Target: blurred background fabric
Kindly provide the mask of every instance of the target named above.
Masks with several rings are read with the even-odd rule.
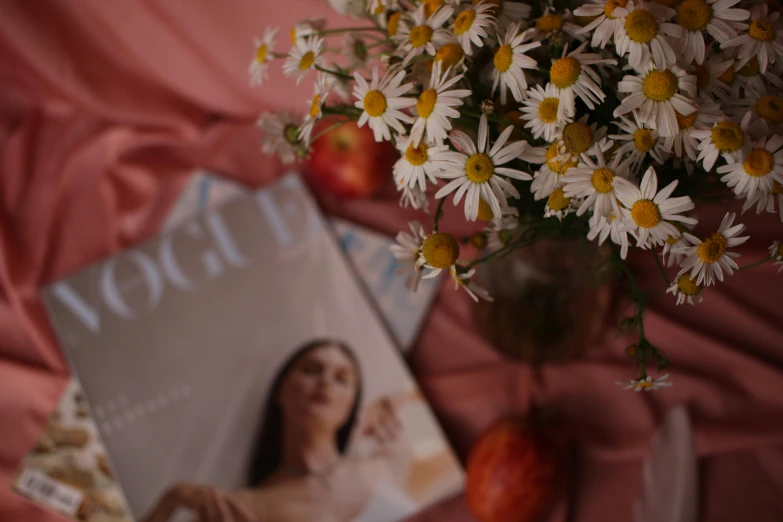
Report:
[[[302,19],[323,16],[341,27],[350,23],[319,0],[297,0],[283,3],[264,0],[149,0],[108,2],[104,0],[0,0],[0,517],[4,520],[62,520],[12,493],[8,486],[23,456],[31,449],[67,380],[68,369],[48,323],[39,295],[40,287],[155,233],[192,169],[207,168],[257,188],[283,172],[276,159],[261,154],[255,121],[262,110],[286,108],[303,112],[312,89],[310,80],[296,88],[273,62],[270,80],[260,88],[250,89],[246,70],[253,53],[253,36],[260,36],[267,25],[280,26],[277,51],[287,52],[289,28]],[[505,361],[476,333],[468,297],[445,282],[410,362],[457,450],[464,458],[475,435],[500,415],[538,407],[551,411],[580,446],[575,489],[553,514],[553,520],[624,522],[631,518],[634,499],[641,487],[641,463],[649,451],[651,436],[667,409],[680,404],[689,409],[699,461],[702,521],[779,521],[783,508],[783,284],[771,262],[705,291],[703,305],[675,307],[651,257],[643,252],[634,264],[655,295],[645,325],[650,340],[664,349],[672,364],[673,387],[658,393],[625,393],[613,383],[631,377],[631,365],[623,351],[629,340],[616,337],[616,322],[608,320],[583,359],[537,367]],[[320,196],[325,211],[393,235],[419,214],[399,207],[393,188],[384,198],[343,202]],[[751,237],[739,261],[742,266],[762,259],[772,239],[783,239],[783,225],[773,216],[741,215]],[[461,499],[454,499],[420,516],[419,520],[471,520]],[[457,233],[471,230],[448,204],[444,229]],[[706,209],[700,219],[717,227],[725,208]]]

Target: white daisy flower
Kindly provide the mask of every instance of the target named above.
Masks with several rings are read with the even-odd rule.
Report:
[[[626,7],[630,0],[593,0],[581,6],[574,10],[574,15],[582,17],[595,17],[595,19],[582,28],[580,32],[586,34],[592,32],[591,46],[595,48],[599,47],[604,48],[619,31],[622,27],[624,22],[624,18],[628,13]]]
[[[569,120],[562,112],[560,108],[560,94],[558,88],[549,82],[544,89],[537,84],[528,91],[528,98],[522,102],[520,109],[522,119],[526,121],[524,127],[529,128],[536,139],[543,137],[547,141],[552,142],[560,130]]]
[[[679,130],[678,134],[672,137],[668,137],[664,139],[664,143],[667,150],[671,151],[673,148],[675,156],[682,158],[687,155],[690,160],[697,161],[699,150],[699,140],[692,135],[696,131],[702,131],[711,129],[717,123],[724,119],[720,106],[714,103],[704,100],[703,99],[696,111],[687,116],[683,116],[676,112],[675,113]]]
[[[599,75],[590,65],[603,64],[617,65],[616,60],[603,58],[600,54],[588,53],[582,53],[588,43],[585,42],[572,52],[567,54],[567,46],[564,50],[562,57],[553,61],[550,70],[550,81],[558,90],[562,102],[559,111],[559,117],[575,115],[575,101],[578,96],[591,110],[602,103],[605,98],[605,94],[601,88],[601,79]]]
[[[402,265],[397,273],[408,273],[405,284],[406,287],[415,292],[423,275],[423,269],[418,265],[418,261],[421,255],[421,251],[426,234],[422,225],[417,221],[410,221],[409,226],[411,233],[401,231],[397,234],[396,239],[397,243],[389,247],[398,264]]]
[[[520,158],[530,163],[539,164],[543,166],[535,173],[531,187],[531,192],[534,196],[534,199],[538,200],[549,197],[557,187],[562,185],[562,177],[572,168],[578,165],[580,156],[564,155],[560,154],[558,150],[558,143],[555,142],[545,147],[528,148],[524,150]]]
[[[703,286],[699,284],[687,274],[681,274],[671,282],[670,286],[667,288],[666,293],[670,293],[677,297],[676,305],[680,305],[687,302],[690,305],[695,305],[694,300],[698,299],[699,304],[703,301],[703,296],[702,294]]]
[[[434,58],[434,63],[439,63],[442,70],[451,70],[451,74],[453,74],[460,69],[463,73],[467,71],[467,67],[465,64],[465,55],[460,44],[455,41],[450,41],[442,45],[437,51]]]
[[[473,268],[463,273],[459,273],[457,269],[452,266],[450,269],[451,278],[455,283],[455,290],[462,288],[467,292],[474,302],[478,302],[480,298],[487,301],[493,301],[487,290],[475,283],[472,279],[477,269]]]
[[[496,19],[493,13],[496,11],[495,5],[487,3],[480,3],[480,4],[466,8],[457,15],[453,25],[453,31],[465,54],[469,56],[472,55],[472,44],[479,48],[484,46],[484,41],[489,39],[489,35],[495,33],[496,27]]]
[[[444,153],[450,149],[447,145],[435,145],[422,142],[415,146],[412,139],[407,139],[399,136],[396,142],[401,155],[393,167],[393,174],[397,183],[401,182],[412,188],[418,186],[422,191],[426,191],[426,180],[433,184],[437,184],[436,173],[440,171],[445,157]]]
[[[428,268],[429,272],[422,277],[425,279],[433,278],[440,274],[443,269],[449,269],[453,268],[459,256],[460,250],[459,245],[454,237],[446,233],[435,232],[425,237],[421,247],[421,252],[417,264],[418,267]]]
[[[359,128],[368,122],[374,133],[375,140],[378,142],[391,139],[390,127],[403,136],[406,132],[402,123],[412,123],[412,117],[400,111],[416,104],[416,99],[401,96],[413,89],[413,83],[401,84],[406,72],[402,70],[385,75],[383,79],[379,79],[378,68],[373,68],[372,79],[369,85],[366,81],[358,72],[354,72],[354,78],[356,82],[354,86],[353,95],[356,100],[354,106],[363,110],[357,123]]]
[[[567,215],[576,211],[578,207],[577,202],[565,196],[564,190],[560,187],[553,190],[549,196],[545,209],[544,216],[545,218],[556,217],[561,221]]]
[[[667,262],[667,267],[671,267],[675,264],[680,265],[685,257],[681,250],[683,248],[689,246],[688,242],[684,239],[680,230],[678,230],[676,234],[668,237],[664,243],[661,255],[663,262]],[[667,260],[667,254],[668,256],[668,263]]]
[[[523,20],[528,20],[531,12],[531,7],[525,3],[521,2],[506,0],[472,0],[472,5],[478,5],[485,2],[493,7],[492,14],[497,18],[497,25],[499,30],[504,30],[514,23],[524,23]]]
[[[633,233],[628,227],[619,212],[612,211],[606,216],[602,216],[594,213],[590,218],[589,222],[590,230],[587,236],[588,241],[592,241],[598,238],[598,244],[602,246],[606,239],[610,238],[612,242],[621,248],[621,259],[626,259],[629,246],[630,245],[628,235]]]
[[[738,100],[745,96],[760,96],[766,94],[768,86],[783,90],[783,80],[780,72],[776,72],[773,68],[768,68],[765,72],[761,72],[758,57],[754,56],[741,67],[737,68],[739,62],[735,63],[736,72],[731,90],[731,98]]]
[[[507,99],[506,91],[510,90],[515,100],[520,103],[526,96],[524,91],[527,87],[527,82],[523,69],[538,69],[537,61],[524,54],[530,50],[540,46],[541,42],[524,43],[533,35],[529,30],[519,34],[520,24],[515,22],[509,26],[494,55],[493,61],[492,80],[493,78],[492,95],[499,87],[501,104],[505,104]]]
[[[723,43],[735,37],[744,24],[738,23],[748,19],[751,13],[744,9],[732,8],[741,0],[684,0],[676,6],[676,22],[683,29],[681,37],[674,42],[675,49],[679,55],[682,63],[693,63],[702,64],[705,59],[707,49],[705,43],[704,30],[718,43]]]
[[[265,113],[260,116],[257,122],[258,127],[263,131],[261,142],[262,152],[269,155],[278,155],[282,164],[289,164],[295,162],[304,149],[299,142],[298,134],[299,118],[291,113],[282,111],[277,113]]]
[[[743,121],[746,117],[750,118],[748,132],[754,136],[769,136],[774,133],[781,130],[783,123],[783,97],[778,94],[771,94],[765,87],[761,92],[746,92],[744,97],[737,99],[731,99],[732,106],[726,111],[736,121]]]
[[[708,101],[710,102],[729,98],[730,94],[730,88],[734,78],[733,60],[728,60],[720,54],[710,57],[705,63],[695,66],[693,71],[697,81],[697,90],[700,101]]]
[[[491,252],[499,251],[508,245],[513,238],[513,232],[519,225],[518,210],[509,207],[509,213],[498,218],[494,218],[484,231],[486,236],[487,249]]]
[[[773,241],[769,248],[769,255],[776,261],[773,266],[780,266],[778,273],[783,269],[783,242],[779,241]]]
[[[300,41],[317,34],[326,27],[326,20],[323,18],[314,18],[312,19],[306,19],[301,21],[292,27],[290,31],[290,36],[291,44],[295,45]]]
[[[399,7],[399,2],[396,0],[368,0],[366,8],[368,13],[375,15],[380,15],[386,12],[392,10],[397,10]]]
[[[627,179],[629,175],[627,163],[622,163],[621,156],[615,156],[608,166],[605,161],[600,147],[596,146],[592,149],[596,157],[596,161],[592,160],[588,154],[582,154],[582,162],[586,165],[572,168],[567,176],[563,177],[565,195],[570,198],[584,198],[576,214],[580,216],[590,208],[596,215],[607,217],[612,213],[620,216],[620,211],[617,204],[617,187],[624,184],[631,185]]]
[[[393,39],[402,33],[410,30],[409,21],[402,17],[402,11],[395,11],[390,14],[386,22],[386,30],[389,37]]]
[[[684,70],[676,66],[659,70],[650,64],[640,70],[637,76],[626,75],[618,84],[618,92],[630,93],[613,112],[616,117],[635,110],[639,110],[639,119],[648,123],[651,128],[655,128],[661,136],[666,137],[674,136],[679,132],[675,111],[686,116],[696,111],[696,105],[694,100],[696,93],[696,76],[686,74]]]
[[[322,117],[322,109],[327,98],[331,90],[331,78],[323,73],[319,73],[316,79],[313,98],[307,101],[309,109],[304,121],[299,128],[299,139],[305,146],[309,146],[312,133],[316,121]]]
[[[632,0],[624,7],[628,12],[625,16],[622,24],[615,34],[615,44],[617,55],[622,56],[628,54],[628,62],[631,67],[639,71],[648,71],[651,59],[657,69],[664,70],[677,63],[677,57],[669,41],[670,38],[678,39],[682,37],[684,31],[682,27],[669,22],[676,12],[672,9],[652,2],[643,2]]]
[[[773,182],[783,183],[783,137],[774,134],[769,140],[763,138],[757,143],[753,144],[741,160],[735,163],[731,157],[728,164],[717,168],[717,174],[723,174],[721,181],[725,182],[729,188],[733,188],[735,194],[739,197],[753,197],[758,190],[768,193],[773,191]]]
[[[711,129],[692,131],[691,136],[699,141],[699,154],[696,161],[703,161],[703,166],[706,171],[710,171],[721,154],[726,160],[730,159],[736,162],[741,158],[742,152],[749,144],[749,138],[746,132],[747,120],[744,122],[744,126],[724,118],[724,120],[713,125]]]
[[[347,34],[343,40],[342,47],[342,55],[346,57],[350,66],[363,64],[367,61],[368,55],[368,50],[366,42],[355,31]]]
[[[680,275],[688,273],[691,279],[695,278],[698,285],[710,286],[714,284],[716,279],[722,282],[724,278],[723,273],[724,269],[730,276],[739,267],[734,260],[740,256],[736,253],[727,251],[727,249],[740,245],[746,242],[749,236],[735,237],[745,230],[745,225],[740,224],[732,226],[735,217],[735,213],[727,213],[724,218],[717,232],[713,233],[703,241],[688,233],[683,233],[684,238],[692,245],[678,250],[687,256],[681,266]]]
[[[619,122],[613,122],[624,134],[609,135],[609,138],[623,144],[614,151],[615,156],[619,156],[627,160],[632,171],[636,172],[648,156],[660,164],[664,163],[668,157],[670,148],[666,146],[665,141],[659,134],[657,130],[649,128],[639,120],[638,113],[633,112],[633,121],[621,115]]]
[[[654,380],[649,375],[640,379],[631,379],[626,382],[622,382],[614,381],[617,385],[621,386],[626,390],[633,390],[637,392],[643,391],[647,392],[651,391],[655,391],[665,387],[669,387],[673,385],[673,383],[668,381],[669,375],[668,373]]]
[[[506,199],[507,195],[519,198],[519,192],[503,176],[525,181],[532,179],[531,175],[518,170],[501,166],[519,157],[527,144],[524,140],[506,144],[515,127],[509,125],[500,135],[490,149],[487,115],[481,115],[476,145],[464,132],[454,131],[449,139],[454,147],[465,152],[449,152],[443,170],[436,176],[452,180],[438,191],[435,196],[438,200],[455,191],[454,206],[465,196],[465,215],[467,220],[476,221],[480,197],[490,204],[494,216],[500,216],[508,206]]]
[[[426,193],[417,186],[411,187],[404,182],[404,180],[400,180],[396,182],[397,191],[401,193],[400,196],[399,205],[404,208],[410,207],[417,210],[422,209],[426,212],[429,212],[429,206]]]
[[[542,16],[537,19],[533,28],[535,32],[533,41],[542,41],[551,37],[556,34],[564,32],[572,38],[579,40],[584,40],[585,36],[581,32],[581,27],[571,21],[574,15],[567,8],[562,15],[553,12],[552,6],[547,6]]]
[[[323,58],[321,55],[323,43],[323,38],[316,36],[309,36],[298,40],[291,49],[283,65],[283,69],[286,76],[296,78],[296,84],[298,85],[304,76],[312,69],[322,64]]]
[[[402,64],[403,68],[415,57],[425,53],[434,56],[438,47],[449,40],[449,32],[441,26],[452,16],[454,10],[451,6],[445,5],[439,8],[428,17],[425,13],[425,4],[421,4],[414,12],[412,16],[412,26],[399,27],[397,34],[394,38],[399,44],[396,54],[404,57]]]
[[[441,62],[434,62],[428,88],[422,92],[415,104],[418,117],[414,123],[410,133],[416,145],[426,136],[429,140],[439,144],[447,138],[448,132],[452,129],[451,118],[460,118],[458,108],[464,104],[463,99],[471,95],[471,91],[467,89],[454,89],[455,85],[464,77],[460,73],[449,80],[450,68],[441,73]]]
[[[771,213],[775,213],[775,200],[777,199],[780,217],[783,222],[783,184],[773,180],[773,188],[771,192],[766,192],[762,190],[757,191],[753,197],[749,197],[743,206],[742,211],[744,213],[755,205],[757,213],[765,211]]]
[[[255,49],[253,59],[248,68],[248,73],[250,77],[250,86],[260,86],[268,77],[268,62],[273,56],[275,39],[278,29],[273,27],[267,27],[262,39],[254,38],[254,43]]]
[[[661,245],[665,243],[669,237],[679,235],[679,230],[672,222],[677,222],[695,225],[698,220],[682,215],[686,211],[692,210],[695,206],[690,197],[686,196],[672,198],[671,196],[679,181],[674,181],[658,192],[657,187],[657,175],[653,167],[649,167],[643,177],[640,188],[630,183],[618,185],[616,189],[617,197],[624,206],[622,210],[627,225],[634,230],[637,240],[637,246],[644,248]]]
[[[597,123],[588,124],[589,115],[585,115],[578,120],[567,123],[557,137],[558,152],[563,158],[579,159],[583,153],[591,152],[596,144],[600,147],[601,151],[605,152],[611,148],[614,144],[609,140],[605,139],[607,132],[607,127],[598,127]]]
[[[780,18],[780,12],[776,11],[770,14],[767,3],[762,3],[754,6],[751,12],[751,20],[746,32],[721,44],[722,49],[729,49],[740,46],[737,56],[739,61],[735,68],[741,67],[753,57],[757,57],[761,73],[766,72],[768,64],[774,64],[779,56],[783,54],[783,22]]]

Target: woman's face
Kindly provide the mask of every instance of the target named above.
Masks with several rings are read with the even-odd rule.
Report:
[[[353,407],[356,394],[358,377],[354,361],[338,347],[333,345],[325,345],[309,351],[296,360],[281,385],[278,400],[286,420],[295,424],[311,427],[317,426],[321,429],[338,430],[347,420]]]

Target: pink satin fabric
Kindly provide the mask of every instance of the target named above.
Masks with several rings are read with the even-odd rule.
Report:
[[[301,110],[311,92],[310,80],[295,88],[274,66],[270,82],[260,89],[250,89],[246,73],[254,38],[268,25],[281,26],[278,50],[288,50],[287,30],[302,17],[326,16],[339,25],[347,24],[321,1],[215,0],[119,1],[3,0],[0,4],[0,399],[0,521],[62,520],[8,491],[10,480],[53,409],[68,373],[39,299],[40,287],[154,233],[193,167],[204,167],[258,187],[282,172],[276,160],[260,153],[254,120],[262,110],[282,107]],[[694,423],[697,449],[701,457],[702,521],[778,521],[783,509],[783,281],[770,264],[730,278],[727,283],[706,292],[703,305],[674,307],[649,254],[643,253],[636,264],[656,293],[645,325],[650,338],[671,358],[673,387],[658,393],[638,394],[618,390],[613,381],[628,379],[632,366],[622,353],[628,339],[616,339],[614,323],[607,323],[583,360],[534,368],[501,360],[473,327],[469,299],[445,283],[410,362],[457,450],[464,457],[475,435],[498,416],[539,407],[553,412],[580,447],[575,494],[562,499],[551,520],[622,522],[630,520],[633,500],[641,485],[641,462],[648,452],[650,436],[667,408],[685,403]],[[393,190],[385,197],[343,203],[321,196],[324,210],[393,234],[418,214],[398,208]],[[743,216],[753,240],[742,251],[741,266],[761,259],[772,239],[783,239],[783,227],[774,215]],[[461,499],[453,499],[417,518],[428,521],[471,520]],[[448,203],[446,230],[465,230],[459,214]],[[708,209],[701,219],[716,226],[723,209]]]

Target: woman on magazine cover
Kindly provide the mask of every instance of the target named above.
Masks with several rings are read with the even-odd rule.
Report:
[[[144,522],[164,522],[181,507],[194,511],[199,522],[338,522],[395,521],[415,511],[415,504],[405,493],[405,483],[411,454],[402,433],[402,426],[395,411],[408,397],[382,399],[359,412],[362,392],[362,378],[357,359],[351,349],[341,342],[330,340],[315,340],[301,347],[283,365],[271,387],[255,458],[250,471],[249,488],[233,493],[224,492],[208,485],[180,484],[169,488]],[[366,456],[356,457],[345,455],[350,442],[361,442],[360,436],[376,440],[376,449]]]

